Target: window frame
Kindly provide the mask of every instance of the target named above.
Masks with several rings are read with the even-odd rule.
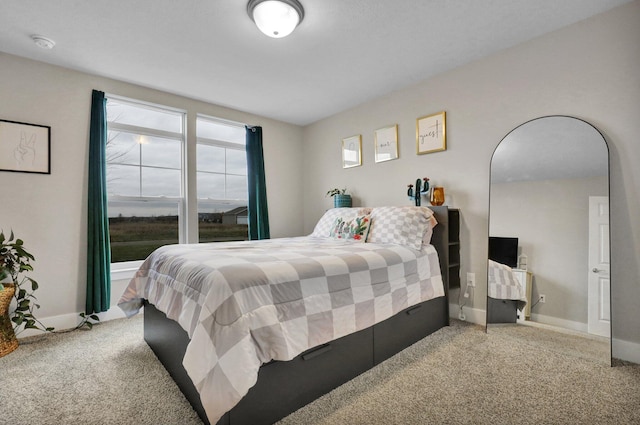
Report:
[[[106,124],[107,135],[110,131],[115,131],[138,135],[142,135],[180,141],[180,195],[176,197],[154,196],[137,196],[107,195],[107,203],[118,202],[127,205],[162,203],[176,203],[178,216],[178,243],[185,243],[187,239],[187,201],[186,180],[188,176],[186,164],[187,152],[187,110],[148,102],[112,94],[105,94],[106,99],[115,101],[163,113],[171,112],[180,115],[181,127],[181,133],[113,122],[107,119]],[[118,280],[129,279],[142,264],[145,259],[120,262],[110,262],[112,280]],[[147,166],[143,166],[141,160],[137,167],[175,170],[176,168]],[[142,184],[140,190],[142,191]]]
[[[244,144],[197,136],[197,130],[198,120],[208,121],[223,125],[245,129],[246,125],[241,123],[223,119],[201,114],[196,114],[196,153],[198,145],[203,145],[219,147],[226,149],[230,149],[245,152],[246,157],[246,141]],[[225,175],[225,199],[215,199],[207,198],[205,202],[217,202],[221,203],[225,202],[244,201],[248,201],[248,188],[247,191],[247,199],[226,198],[226,178],[228,175],[233,176],[243,176],[239,174],[228,173],[226,169],[226,151],[225,154],[225,173],[203,171],[199,171],[196,163],[196,179],[199,172],[210,174]],[[196,199],[198,203],[203,198],[199,198],[198,194],[196,189]],[[244,176],[248,178],[248,169],[247,172]]]
[[[219,147],[226,149],[230,149],[245,152],[246,158],[246,138],[244,143],[236,143],[223,140],[197,136],[197,132],[198,121],[202,120],[232,127],[237,127],[246,131],[246,124],[202,114],[196,114],[196,154],[198,145],[203,145]],[[227,192],[226,181],[227,176],[241,176],[240,174],[226,173],[226,151],[225,153],[225,172],[221,173],[204,171],[199,172],[196,159],[195,175],[197,183],[198,173],[203,173],[224,175],[225,179],[225,199],[199,198],[197,187],[195,195],[196,199],[196,215],[200,214],[200,205],[223,204],[227,203],[231,205],[241,202],[248,204],[248,186],[246,189],[246,199],[234,198],[227,198],[226,195]],[[198,222],[198,240],[199,242],[200,230]],[[245,176],[248,183],[248,168]]]

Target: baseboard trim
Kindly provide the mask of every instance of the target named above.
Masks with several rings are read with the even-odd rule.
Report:
[[[80,312],[72,313],[61,315],[38,318],[46,327],[54,327],[56,331],[61,331],[75,328],[80,323],[81,319],[79,316]],[[101,322],[127,317],[118,306],[112,306],[108,311],[97,314]],[[41,335],[42,331],[28,329],[21,332],[18,336],[19,339],[31,336]]]
[[[483,326],[486,326],[486,311],[482,309],[478,309],[465,306],[463,308],[463,312],[465,316],[465,321]],[[449,314],[450,318],[459,319],[460,307],[458,304],[449,304]]]
[[[586,323],[584,323],[548,316],[539,314],[531,313],[531,320],[535,322],[575,331],[583,333],[588,335],[588,327]]]
[[[640,364],[640,343],[632,342],[613,338],[612,343],[612,357],[618,359],[639,364]]]

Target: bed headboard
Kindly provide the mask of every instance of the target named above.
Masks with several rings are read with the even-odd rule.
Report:
[[[445,288],[445,293],[448,298],[449,284],[448,286],[449,278],[448,274],[449,272],[449,225],[448,206],[428,206],[428,208],[432,210],[438,223],[433,229],[433,233],[431,243],[437,250],[439,258],[441,271]]]

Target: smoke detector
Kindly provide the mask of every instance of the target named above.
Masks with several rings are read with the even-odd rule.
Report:
[[[46,37],[39,35],[32,35],[31,37],[34,42],[38,47],[49,50],[53,48],[54,47],[56,43],[52,40]]]

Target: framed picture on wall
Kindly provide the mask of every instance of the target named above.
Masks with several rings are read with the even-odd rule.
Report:
[[[416,138],[417,154],[423,154],[446,150],[446,121],[445,111],[443,111],[438,113],[418,118],[416,124]]]
[[[361,154],[361,135],[354,135],[346,138],[342,140],[342,162],[343,168],[349,168],[358,166],[362,165]]]
[[[392,160],[398,158],[398,126],[396,124],[391,126],[386,127],[376,130],[374,134],[375,146],[375,163]]]
[[[0,171],[24,172],[31,173],[50,174],[50,127],[46,126],[5,120],[0,120]]]

